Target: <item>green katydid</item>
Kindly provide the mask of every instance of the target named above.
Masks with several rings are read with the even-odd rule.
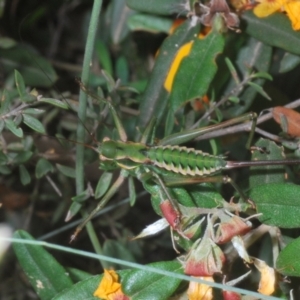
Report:
[[[275,160],[271,161],[267,160],[257,161],[227,161],[223,156],[215,156],[192,148],[188,148],[180,145],[209,132],[247,121],[252,121],[252,126],[247,146],[249,147],[252,139],[256,123],[256,114],[252,112],[218,124],[196,129],[183,131],[164,138],[155,144],[149,145],[147,143],[150,134],[152,133],[155,121],[150,122],[141,138],[140,142],[132,142],[127,140],[127,136],[117,112],[111,103],[105,101],[108,106],[119,134],[120,140],[116,140],[105,139],[92,149],[99,153],[100,162],[104,165],[107,163],[111,166],[122,169],[118,178],[106,193],[96,207],[91,213],[77,228],[71,239],[72,242],[90,219],[91,220],[96,213],[103,208],[120,187],[124,181],[126,177],[130,175],[136,177],[144,182],[150,179],[154,180],[161,190],[161,202],[167,199],[172,204],[163,215],[175,230],[180,223],[181,213],[176,201],[169,193],[168,186],[172,186],[190,184],[204,182],[216,182],[231,183],[245,201],[247,200],[243,193],[235,183],[227,176],[219,175],[224,170],[234,168],[256,166],[294,164],[300,164],[300,160]],[[80,84],[82,89],[92,97],[98,97],[89,92],[82,84]]]

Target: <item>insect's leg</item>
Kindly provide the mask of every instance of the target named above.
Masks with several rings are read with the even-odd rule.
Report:
[[[150,135],[150,139],[149,143],[152,145],[154,142],[154,136],[156,124],[157,119],[154,116],[149,122],[146,127],[144,131],[140,140],[140,143],[146,144]]]
[[[123,183],[127,176],[127,172],[122,170],[118,178],[106,193],[96,207],[89,215],[76,229],[73,235],[72,235],[70,239],[70,243],[75,240],[78,235],[85,226],[95,215],[99,211],[104,207],[113,196],[119,189]]]
[[[245,114],[241,116],[222,122],[218,124],[211,125],[203,128],[199,128],[195,129],[185,130],[179,133],[173,134],[163,139],[159,142],[159,145],[176,145],[184,143],[204,134],[220,129],[224,129],[235,124],[240,123],[247,121],[251,121],[252,123],[248,141],[246,145],[247,148],[250,148],[250,144],[251,144],[255,129],[257,116],[255,112],[250,112],[252,113]]]

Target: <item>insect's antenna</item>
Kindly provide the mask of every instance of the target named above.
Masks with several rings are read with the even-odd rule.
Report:
[[[97,148],[91,145],[87,144],[71,139],[63,138],[64,137],[51,136],[44,134],[40,134],[39,132],[39,136],[43,136],[49,138],[59,140],[71,142],[71,143],[83,145],[84,147],[94,150],[95,152],[99,152]],[[99,141],[98,144],[99,145],[100,145]]]
[[[62,98],[71,110],[73,110],[71,103],[64,97],[62,93],[60,93],[58,88],[56,84],[52,81],[50,77],[35,58],[29,54],[29,52],[25,49],[27,54],[34,62],[40,69],[42,72],[52,84],[54,87],[57,92],[58,90],[58,92]],[[79,116],[77,116],[79,121],[81,124],[85,129],[95,144],[99,144],[99,143],[95,138],[83,121],[81,120]],[[25,16],[23,20],[22,20],[18,29],[18,34],[21,42],[24,43],[24,41],[22,37],[22,35],[21,28],[24,26],[22,26],[29,17],[31,14],[30,12],[29,14]],[[83,83],[79,84],[80,88],[84,91],[87,89],[85,87],[83,90]],[[72,141],[78,144],[82,144],[86,146],[88,146],[84,144],[76,141]],[[95,148],[91,146],[87,148],[91,148],[95,150]],[[77,79],[76,82],[78,82]]]

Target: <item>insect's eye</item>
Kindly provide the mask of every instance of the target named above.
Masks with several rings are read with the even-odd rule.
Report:
[[[108,140],[103,142],[101,148],[101,155],[106,158],[109,159],[114,159],[116,155],[117,149],[114,141]]]

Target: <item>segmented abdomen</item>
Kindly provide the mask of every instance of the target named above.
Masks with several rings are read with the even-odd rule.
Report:
[[[195,149],[191,148],[176,146],[159,146],[155,147],[152,147],[147,150],[146,156],[150,159],[152,164],[159,167],[172,172],[179,173],[183,175],[198,176],[208,176],[217,173],[221,170],[225,168],[226,162],[222,157],[218,156],[214,156]]]

